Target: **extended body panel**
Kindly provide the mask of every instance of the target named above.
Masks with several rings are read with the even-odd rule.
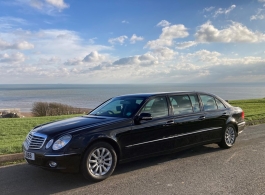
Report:
[[[134,120],[138,117],[139,110],[136,115],[129,118],[107,117],[100,117],[93,115],[88,115],[50,123],[36,127],[33,131],[44,134],[47,138],[41,149],[37,150],[28,149],[28,151],[36,154],[36,161],[28,160],[28,163],[46,168],[50,168],[48,164],[49,160],[56,160],[61,165],[56,168],[62,170],[78,170],[82,158],[87,148],[92,144],[99,141],[104,141],[110,143],[114,148],[118,156],[119,160],[123,162],[145,157],[172,152],[198,145],[218,142],[221,139],[224,128],[228,123],[234,123],[240,132],[244,129],[245,123],[242,117],[242,109],[233,107],[221,100],[226,105],[226,109],[213,111],[203,111],[182,115],[173,115],[173,111],[168,96],[176,94],[196,94],[196,92],[185,92],[175,93],[171,93],[149,94],[144,94],[146,101],[150,98],[157,96],[166,96],[169,109],[168,116],[157,118],[150,120],[143,120],[138,123]],[[51,147],[47,149],[45,147],[50,139],[54,139],[54,141],[65,134],[70,134],[72,137],[71,141],[63,148],[57,151],[53,151]],[[200,108],[202,108],[202,104],[200,101]]]

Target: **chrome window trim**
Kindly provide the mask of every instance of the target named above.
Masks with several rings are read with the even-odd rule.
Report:
[[[209,128],[196,131],[188,133],[185,133],[181,134],[172,136],[165,138],[158,139],[150,141],[139,143],[126,146],[124,147],[128,148],[131,147],[145,144],[159,141],[170,139],[184,136],[194,134],[203,132],[208,131],[216,130],[218,129],[222,129],[222,127],[216,127],[212,128]]]

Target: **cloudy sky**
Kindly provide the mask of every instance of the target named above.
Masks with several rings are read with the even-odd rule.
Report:
[[[0,0],[0,84],[13,83],[118,83],[154,83],[235,82],[265,82],[265,0],[184,0],[95,0]]]

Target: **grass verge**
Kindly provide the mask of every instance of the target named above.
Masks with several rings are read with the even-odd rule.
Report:
[[[3,166],[11,165],[24,163],[27,162],[23,159],[21,160],[12,161],[10,162],[6,162],[0,163],[0,167]]]
[[[22,118],[0,119],[0,155],[7,154],[17,153],[22,152],[22,144],[28,132],[35,126],[52,121],[64,119],[76,116],[78,115],[65,115],[63,116],[56,116],[42,117]],[[245,114],[245,119],[248,125],[252,125],[256,124],[265,123],[265,99],[251,99],[249,100],[238,100],[228,101],[231,105],[240,107],[244,110]]]
[[[0,155],[7,154],[18,153],[22,152],[22,144],[26,136],[31,129],[36,126],[40,124],[46,123],[52,121],[60,120],[73,117],[76,116],[81,116],[79,115],[63,115],[61,116],[52,116],[42,117],[20,118],[0,118]]]
[[[265,98],[261,99],[255,99],[241,100],[237,100],[229,101],[230,104],[234,106],[240,107],[244,110],[245,116],[245,118],[247,125],[253,125],[258,124],[265,123]]]

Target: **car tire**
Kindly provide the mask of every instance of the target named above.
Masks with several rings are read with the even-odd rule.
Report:
[[[226,127],[222,137],[222,140],[219,144],[218,142],[219,147],[226,149],[227,149],[231,148],[234,144],[236,140],[236,129],[234,125],[230,124],[229,123]]]
[[[97,142],[89,147],[86,151],[83,160],[82,158],[81,170],[84,177],[89,180],[97,181],[101,181],[109,177],[113,172],[116,166],[117,162],[117,156],[115,151],[113,147],[109,144],[105,142]]]

